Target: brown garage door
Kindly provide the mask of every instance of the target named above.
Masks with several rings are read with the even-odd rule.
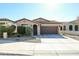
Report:
[[[40,28],[41,32],[41,34],[57,34],[58,32],[58,27],[56,26],[41,26],[41,30]]]

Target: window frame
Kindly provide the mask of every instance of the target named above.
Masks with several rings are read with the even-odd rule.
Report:
[[[60,30],[62,31],[62,26],[60,26]]]
[[[64,30],[66,30],[66,26],[64,24],[63,29]]]
[[[75,31],[78,31],[78,25],[75,25],[74,28]],[[77,27],[76,28],[76,26],[77,26]]]
[[[73,31],[73,25],[69,25],[69,31]]]

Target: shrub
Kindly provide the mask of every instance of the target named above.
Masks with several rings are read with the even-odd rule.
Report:
[[[3,26],[0,26],[0,33],[7,32],[7,27]]]
[[[4,31],[5,33],[7,31],[5,26],[0,26],[0,37],[2,37]]]
[[[32,32],[32,28],[30,27],[26,27],[25,32],[25,33],[27,36],[31,36]]]
[[[4,26],[0,26],[0,31],[1,37],[3,34],[3,32],[7,32],[9,36],[10,35],[14,32],[14,31],[16,27],[17,26],[11,25],[13,26],[7,26],[9,27]]]
[[[13,31],[14,32],[16,28],[17,27],[13,25],[8,27],[7,26],[7,31],[8,35],[12,35]]]
[[[17,29],[18,34],[24,35],[31,36],[32,32],[32,28],[30,27],[18,26]]]
[[[25,27],[23,26],[18,26],[17,29],[17,33],[20,34],[24,35],[25,33]]]

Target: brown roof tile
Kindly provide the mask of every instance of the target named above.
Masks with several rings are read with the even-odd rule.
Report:
[[[69,22],[72,23],[77,23],[78,25],[79,21],[79,17],[77,17],[77,19],[73,21]]]
[[[11,20],[6,18],[0,18],[0,21],[8,21],[15,22]]]
[[[55,20],[51,21],[47,20],[48,19],[40,18],[36,18],[38,19],[34,19],[33,22],[36,22],[42,24],[60,24],[60,22],[54,21]]]
[[[33,22],[31,20],[24,18],[17,20],[16,23],[23,20],[27,20]]]

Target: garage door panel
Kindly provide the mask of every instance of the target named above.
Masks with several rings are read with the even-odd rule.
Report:
[[[41,26],[41,34],[57,34],[58,32],[58,27],[56,26]]]

